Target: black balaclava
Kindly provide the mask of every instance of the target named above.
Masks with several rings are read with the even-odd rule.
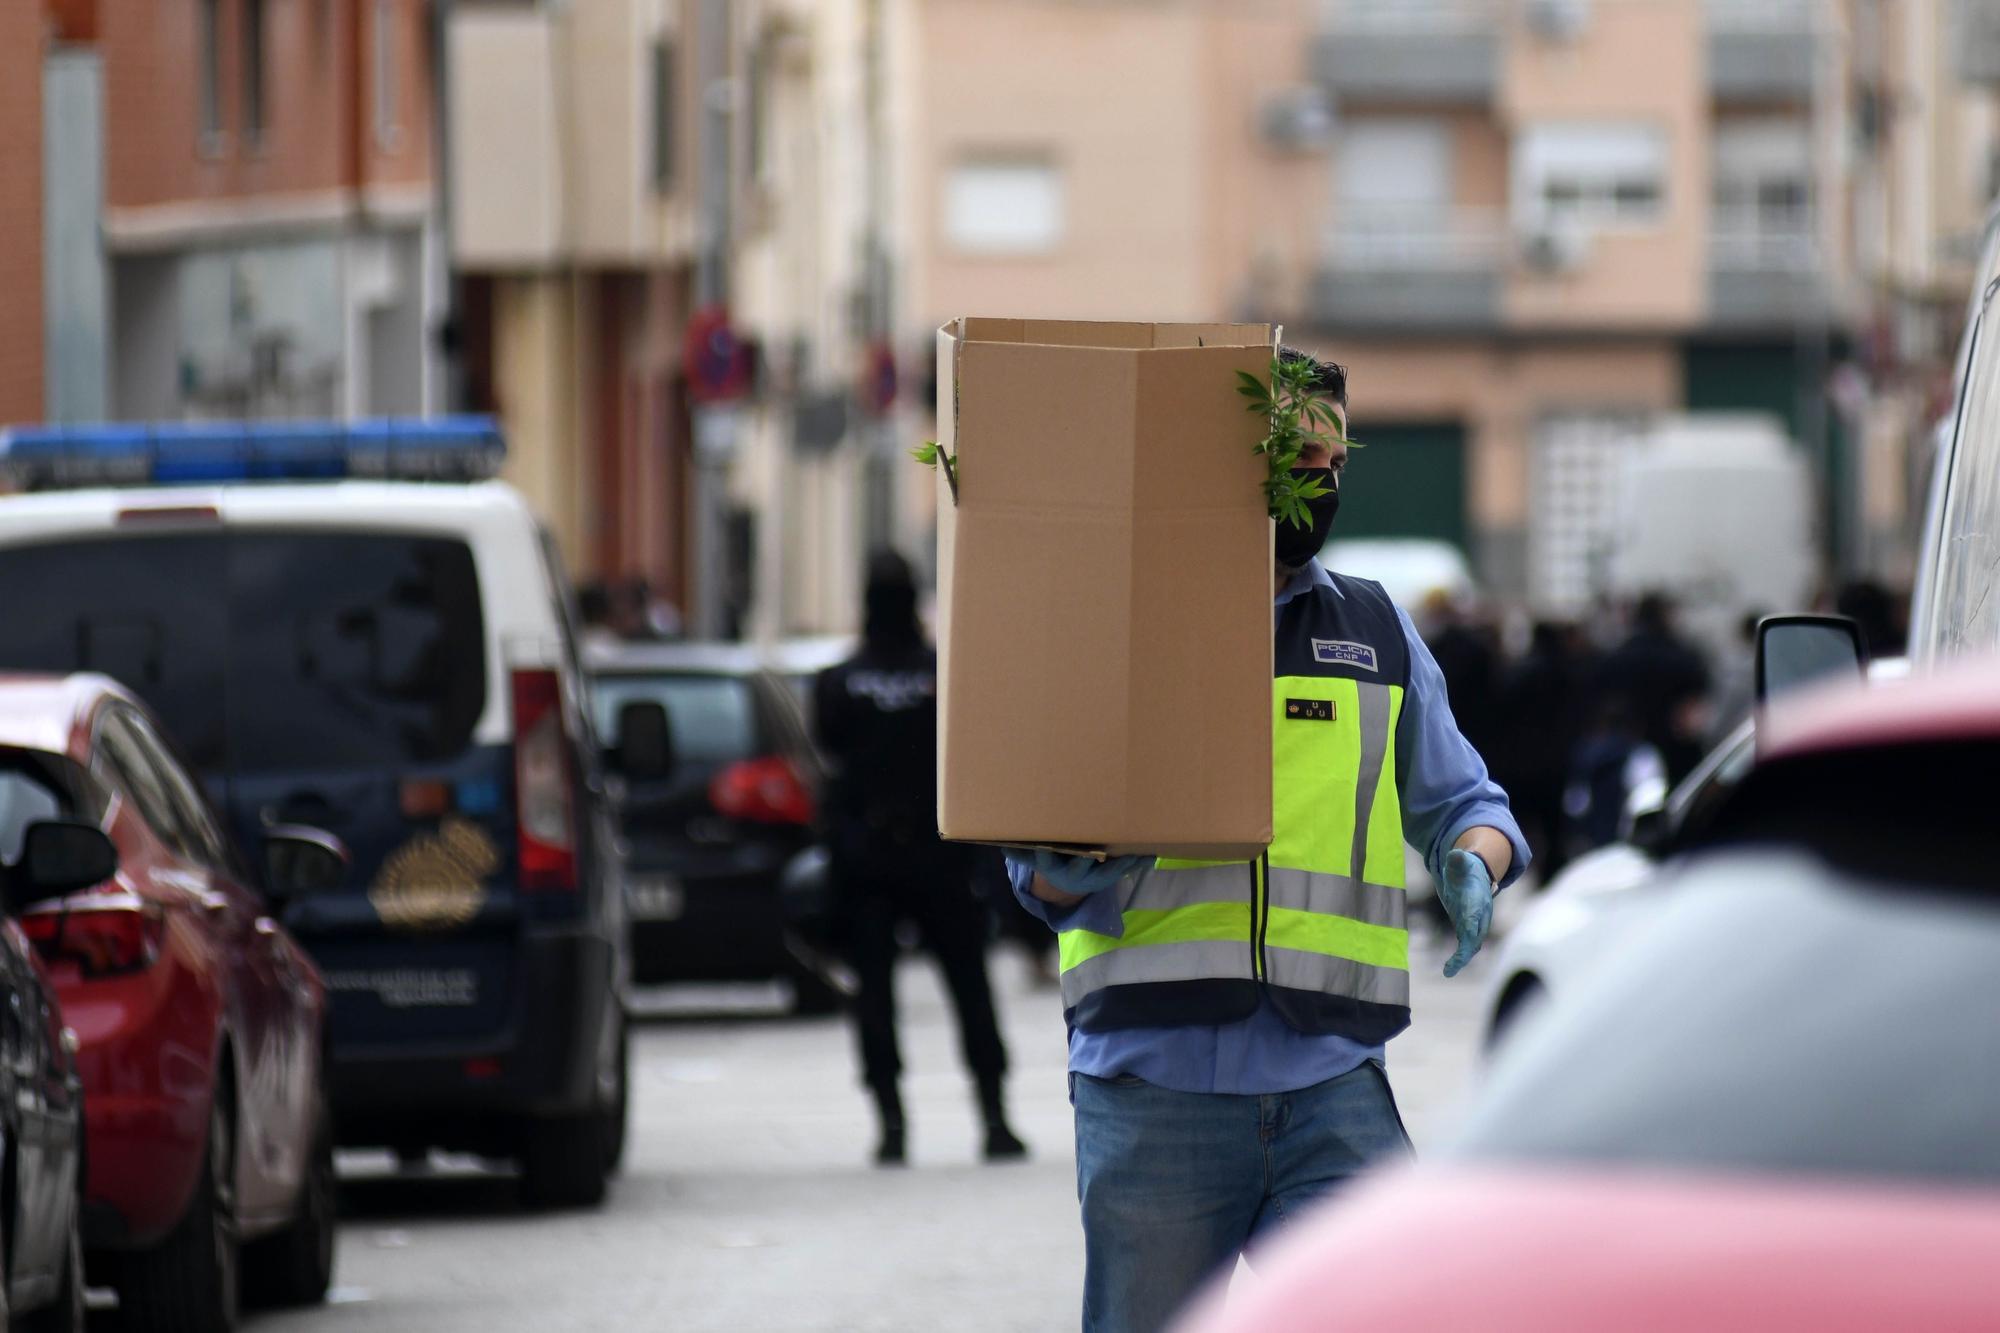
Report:
[[[903,649],[922,643],[922,629],[916,613],[917,593],[914,577],[906,560],[893,550],[882,549],[870,556],[864,599],[864,640],[870,648]]]
[[[1279,567],[1292,571],[1300,570],[1318,553],[1330,534],[1339,506],[1339,475],[1330,468],[1293,468],[1293,476],[1315,476],[1325,488],[1324,494],[1304,502],[1311,520],[1310,526],[1302,528],[1285,518],[1277,521],[1275,539],[1275,561]]]

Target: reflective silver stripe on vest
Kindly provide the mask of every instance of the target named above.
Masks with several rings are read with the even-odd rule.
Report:
[[[1122,905],[1125,910],[1169,910],[1202,903],[1250,903],[1252,895],[1252,870],[1248,861],[1221,865],[1162,870],[1152,865],[1141,871],[1134,886]]]
[[[1384,968],[1341,958],[1271,946],[1265,950],[1267,979],[1274,986],[1354,998],[1369,1003],[1409,1006],[1409,972],[1400,969]],[[1065,976],[1065,999],[1068,1003],[1067,980]]]
[[[1373,806],[1387,756],[1390,737],[1391,692],[1387,685],[1362,682],[1358,684],[1359,736],[1362,749],[1358,773],[1350,874],[1358,880],[1364,876]]]
[[[1404,928],[1407,914],[1407,890],[1367,883],[1354,878],[1273,866],[1268,873],[1268,900],[1273,907],[1296,909],[1322,915],[1335,915],[1378,925]]]
[[[1252,979],[1252,953],[1248,941],[1198,940],[1110,949],[1067,969],[1060,977],[1064,1007],[1073,1008],[1087,995],[1108,986],[1137,983],[1217,979]]]

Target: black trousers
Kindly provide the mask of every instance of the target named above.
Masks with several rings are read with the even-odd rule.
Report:
[[[986,970],[987,923],[984,906],[971,894],[967,858],[960,849],[929,839],[902,845],[871,840],[836,851],[833,867],[848,949],[860,987],[853,1010],[864,1081],[871,1089],[894,1089],[901,1071],[894,986],[899,924],[907,921],[916,925],[922,944],[941,968],[957,1016],[962,1059],[982,1086],[996,1086],[1008,1065]]]

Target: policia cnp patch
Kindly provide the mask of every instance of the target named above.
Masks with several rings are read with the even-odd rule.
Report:
[[[1287,720],[1334,721],[1336,716],[1334,701],[1329,699],[1287,698],[1285,702]]]

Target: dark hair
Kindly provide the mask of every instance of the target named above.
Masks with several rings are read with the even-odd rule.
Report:
[[[1332,398],[1346,411],[1348,404],[1347,373],[1345,366],[1332,362],[1321,360],[1301,349],[1284,344],[1279,350],[1279,358],[1287,364],[1303,362],[1315,368],[1313,387],[1316,391]]]

